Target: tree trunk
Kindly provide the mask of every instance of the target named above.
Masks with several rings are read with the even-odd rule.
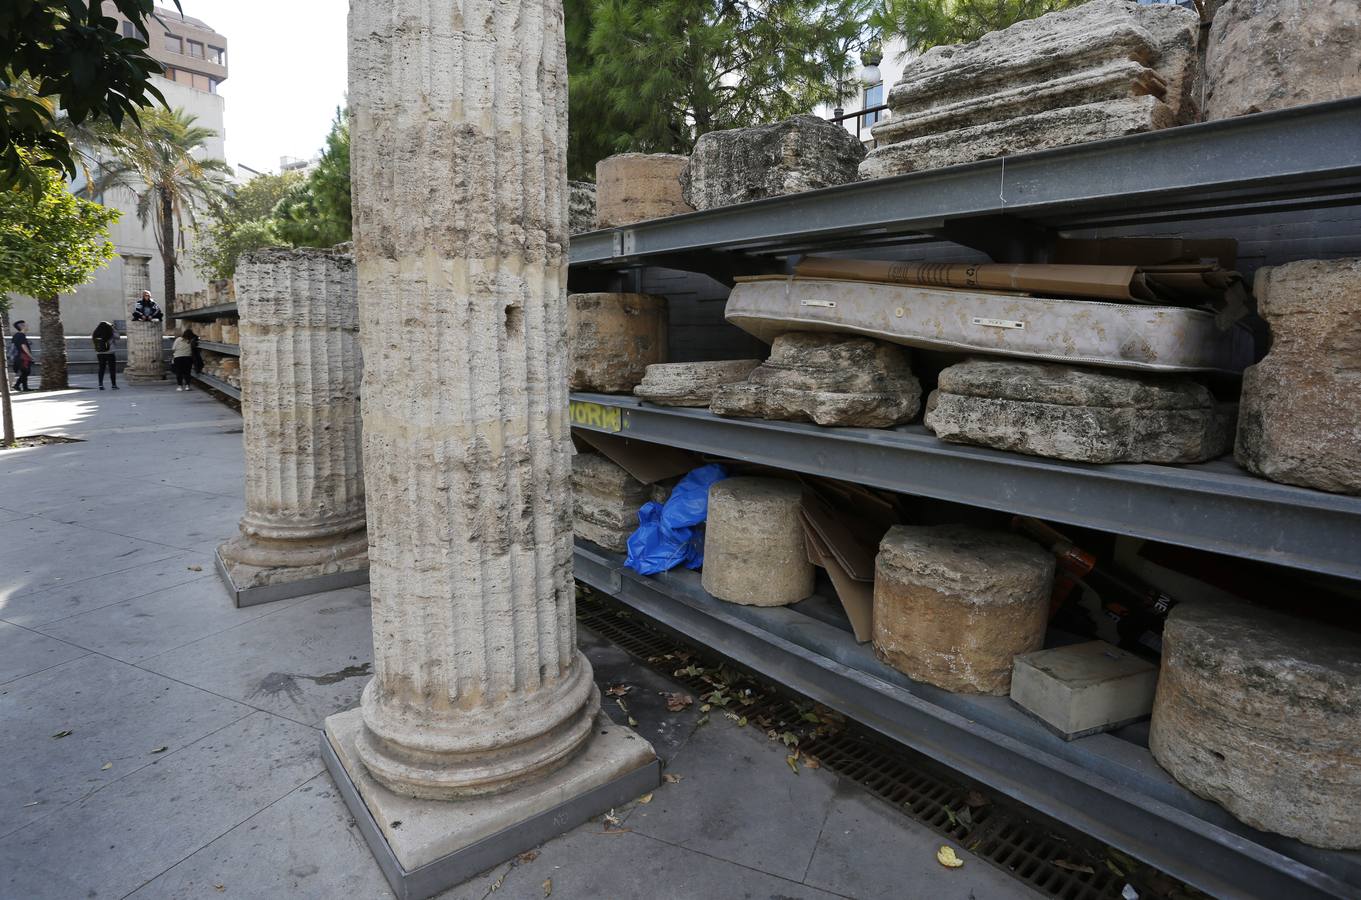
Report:
[[[38,299],[41,340],[41,389],[46,390],[63,390],[69,388],[67,357],[63,324],[62,323],[58,295]]]
[[[7,447],[12,446],[15,442],[15,430],[9,385],[10,371],[5,364],[3,376],[0,380],[0,419],[3,425],[3,437],[0,441],[0,446]],[[0,309],[0,345],[3,345],[3,338],[9,331],[9,318],[7,309]]]
[[[170,192],[163,189],[160,193],[161,209],[162,254],[164,281],[163,310],[165,317],[165,326],[169,326],[175,309],[176,289],[175,279],[176,259],[174,208]]]

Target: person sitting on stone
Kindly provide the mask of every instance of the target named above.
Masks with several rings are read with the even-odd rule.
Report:
[[[159,321],[163,320],[163,314],[159,306],[153,299],[150,290],[144,290],[141,297],[132,312],[132,321]]]

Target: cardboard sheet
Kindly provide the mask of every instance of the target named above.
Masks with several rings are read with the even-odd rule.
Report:
[[[585,429],[572,429],[573,438],[587,444],[627,471],[635,479],[645,484],[651,484],[669,478],[682,475],[703,464],[701,458],[697,454],[671,447],[639,441]]]
[[[810,563],[825,568],[850,622],[856,641],[862,643],[870,641],[872,636],[873,582],[866,583],[852,578],[840,564],[830,549],[824,544],[805,515],[801,514],[806,546]]]

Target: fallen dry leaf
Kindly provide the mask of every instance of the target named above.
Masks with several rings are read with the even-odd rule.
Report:
[[[539,851],[535,850],[531,850],[522,853],[517,856],[517,860],[521,863],[528,863],[534,861],[539,855]]]
[[[803,764],[805,768],[815,769],[820,768],[821,765],[819,760],[814,757],[805,755]]]
[[[635,718],[630,715],[627,720],[629,727],[637,727],[639,723]]]
[[[621,823],[621,819],[615,815],[613,808],[608,813],[603,816],[603,822],[608,827],[618,827]]]
[[[799,774],[798,759],[798,755],[797,752],[786,757],[786,762],[795,775]]]
[[[677,784],[682,781],[684,776],[672,773],[668,773],[663,776],[663,780],[667,783],[673,784]]]
[[[202,571],[202,565],[191,565],[186,568],[190,571],[196,571],[194,572]]]
[[[624,684],[616,684],[609,687],[606,692],[609,696],[622,697],[626,695],[632,690],[632,686]]]
[[[158,754],[164,752],[168,749],[167,746],[162,746],[155,748],[150,751],[151,754]]]
[[[653,793],[650,792],[637,799],[640,804],[647,804],[651,802],[653,798]]]
[[[553,887],[551,878],[544,880],[542,885],[544,897],[549,897],[552,893]]]
[[[973,808],[979,808],[988,805],[990,801],[977,790],[972,790],[968,792],[965,801],[966,805]]]
[[[107,762],[100,767],[102,771],[111,769],[113,765],[112,762]]]
[[[1063,859],[1057,859],[1053,861],[1053,865],[1064,870],[1080,873],[1089,874],[1094,874],[1095,870],[1090,866],[1073,862]]]
[[[947,845],[942,845],[936,853],[936,860],[943,866],[950,868],[958,868],[964,865],[964,861],[958,857],[953,848]]]
[[[221,892],[225,891],[225,884],[217,883],[213,885],[215,890]]]
[[[39,805],[41,801],[33,801],[23,804],[25,808]]]
[[[674,693],[663,692],[659,692],[664,696],[668,710],[674,712],[682,711],[690,706],[694,703],[694,698],[690,695],[678,692]]]
[[[54,739],[60,739],[70,735],[73,733],[71,730],[62,730],[50,736]]]

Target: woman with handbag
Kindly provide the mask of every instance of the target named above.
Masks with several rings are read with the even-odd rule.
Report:
[[[104,390],[104,377],[107,369],[112,389],[117,391],[119,388],[116,382],[116,346],[117,334],[111,323],[101,320],[92,333],[92,340],[98,363],[98,381],[100,390]]]

